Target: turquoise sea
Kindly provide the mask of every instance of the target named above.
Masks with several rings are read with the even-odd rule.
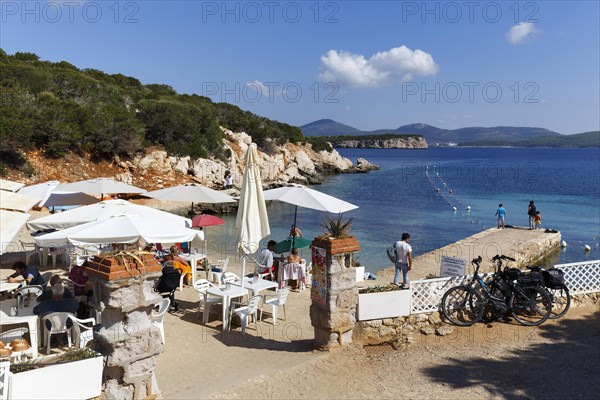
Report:
[[[419,150],[338,149],[342,155],[353,160],[362,157],[380,166],[380,170],[364,174],[343,174],[332,176],[316,189],[358,205],[360,208],[345,214],[354,219],[354,233],[363,248],[357,259],[371,273],[390,265],[384,250],[404,232],[410,232],[414,254],[418,255],[461,239],[487,228],[496,226],[495,212],[500,202],[507,210],[507,225],[527,226],[528,220],[526,212],[529,201],[533,199],[542,217],[542,227],[560,230],[568,246],[545,260],[545,264],[576,262],[584,259],[600,259],[600,149],[510,148],[454,148]],[[268,207],[272,236],[276,240],[285,238],[293,221],[294,206],[273,202]],[[207,229],[208,239],[213,253],[233,252],[236,246],[231,238],[235,236],[234,216],[229,216],[227,225]],[[323,222],[323,213],[305,209],[298,209],[298,224],[307,238],[320,234],[319,224]],[[583,251],[584,243],[593,248],[588,254]]]

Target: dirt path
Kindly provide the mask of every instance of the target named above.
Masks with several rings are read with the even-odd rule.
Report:
[[[228,399],[253,399],[257,398],[280,399],[352,399],[373,398],[466,399],[483,398],[508,399],[599,399],[600,393],[600,309],[594,307],[574,309],[562,320],[549,322],[537,328],[501,323],[490,325],[478,324],[474,327],[457,329],[450,337],[419,336],[416,343],[405,349],[395,350],[390,348],[366,349],[356,347],[343,350],[267,376],[263,375],[228,391],[212,394],[211,398]]]

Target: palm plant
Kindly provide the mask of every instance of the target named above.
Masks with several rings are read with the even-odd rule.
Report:
[[[352,227],[353,219],[349,218],[348,220],[344,221],[341,213],[334,217],[329,216],[331,215],[326,215],[324,223],[319,226],[324,234],[322,237],[327,238],[341,239],[350,237],[349,233]]]

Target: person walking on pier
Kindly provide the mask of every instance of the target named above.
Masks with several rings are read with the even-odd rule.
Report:
[[[529,217],[529,229],[535,229],[536,208],[532,199],[529,203],[528,209],[527,213]]]
[[[412,248],[408,243],[410,236],[408,233],[403,233],[400,241],[396,242],[395,247],[396,255],[395,274],[393,283],[398,286],[399,282],[400,274],[402,274],[404,288],[409,288],[409,282],[408,273],[412,268]]]
[[[506,211],[502,203],[500,203],[496,213],[495,215],[498,216],[498,229],[502,228],[503,230],[505,227],[505,219]]]

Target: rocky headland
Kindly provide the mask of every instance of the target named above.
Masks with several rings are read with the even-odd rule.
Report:
[[[351,139],[336,140],[335,137],[330,138],[332,145],[338,148],[365,148],[388,149],[426,149],[428,146],[423,136],[402,136],[404,137],[380,138],[364,138],[358,137]]]

